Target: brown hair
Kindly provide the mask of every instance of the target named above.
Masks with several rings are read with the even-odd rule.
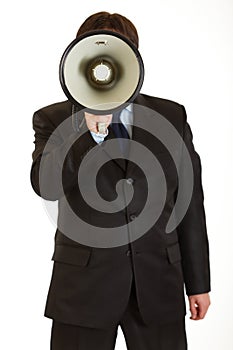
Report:
[[[77,33],[76,37],[86,33],[93,30],[98,30],[102,29],[115,31],[121,34],[127,38],[138,48],[139,42],[138,34],[136,28],[130,20],[123,16],[119,14],[115,13],[111,14],[107,12],[98,12],[88,17],[83,23],[80,27]]]

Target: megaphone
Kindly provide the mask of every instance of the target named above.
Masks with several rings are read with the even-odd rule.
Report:
[[[107,30],[96,31],[96,30],[87,33],[77,38],[70,43],[64,52],[61,59],[59,69],[59,76],[61,85],[64,92],[70,101],[81,109],[84,108],[90,113],[97,114],[109,114],[121,108],[121,106],[131,102],[135,99],[139,92],[143,83],[144,77],[144,65],[140,54],[137,48],[125,37],[118,33]]]

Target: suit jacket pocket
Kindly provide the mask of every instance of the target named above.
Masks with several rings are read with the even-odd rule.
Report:
[[[70,264],[72,265],[85,266],[87,265],[90,257],[91,252],[91,248],[87,248],[79,247],[75,246],[75,247],[67,245],[57,244],[56,243],[55,248],[53,255],[51,259],[52,260],[59,262]]]
[[[181,255],[179,243],[178,242],[170,246],[166,247],[167,252],[167,256],[169,261],[171,264],[181,261]]]

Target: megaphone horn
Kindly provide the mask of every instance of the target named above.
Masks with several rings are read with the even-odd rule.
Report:
[[[86,108],[90,113],[97,114],[109,114],[120,108],[121,105],[132,102],[138,94],[141,88],[144,77],[144,65],[140,54],[136,47],[125,37],[118,33],[106,30],[96,31],[97,30],[87,33],[73,40],[63,53],[60,63],[59,70],[60,83],[66,95],[71,102],[81,108]]]

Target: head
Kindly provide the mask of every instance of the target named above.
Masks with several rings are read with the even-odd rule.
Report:
[[[99,12],[92,15],[87,18],[80,27],[77,33],[77,37],[84,34],[94,30],[102,30],[100,29],[114,31],[124,36],[128,39],[138,48],[138,44],[139,40],[137,31],[135,27],[131,21],[125,17],[117,13],[111,14],[107,12]]]

